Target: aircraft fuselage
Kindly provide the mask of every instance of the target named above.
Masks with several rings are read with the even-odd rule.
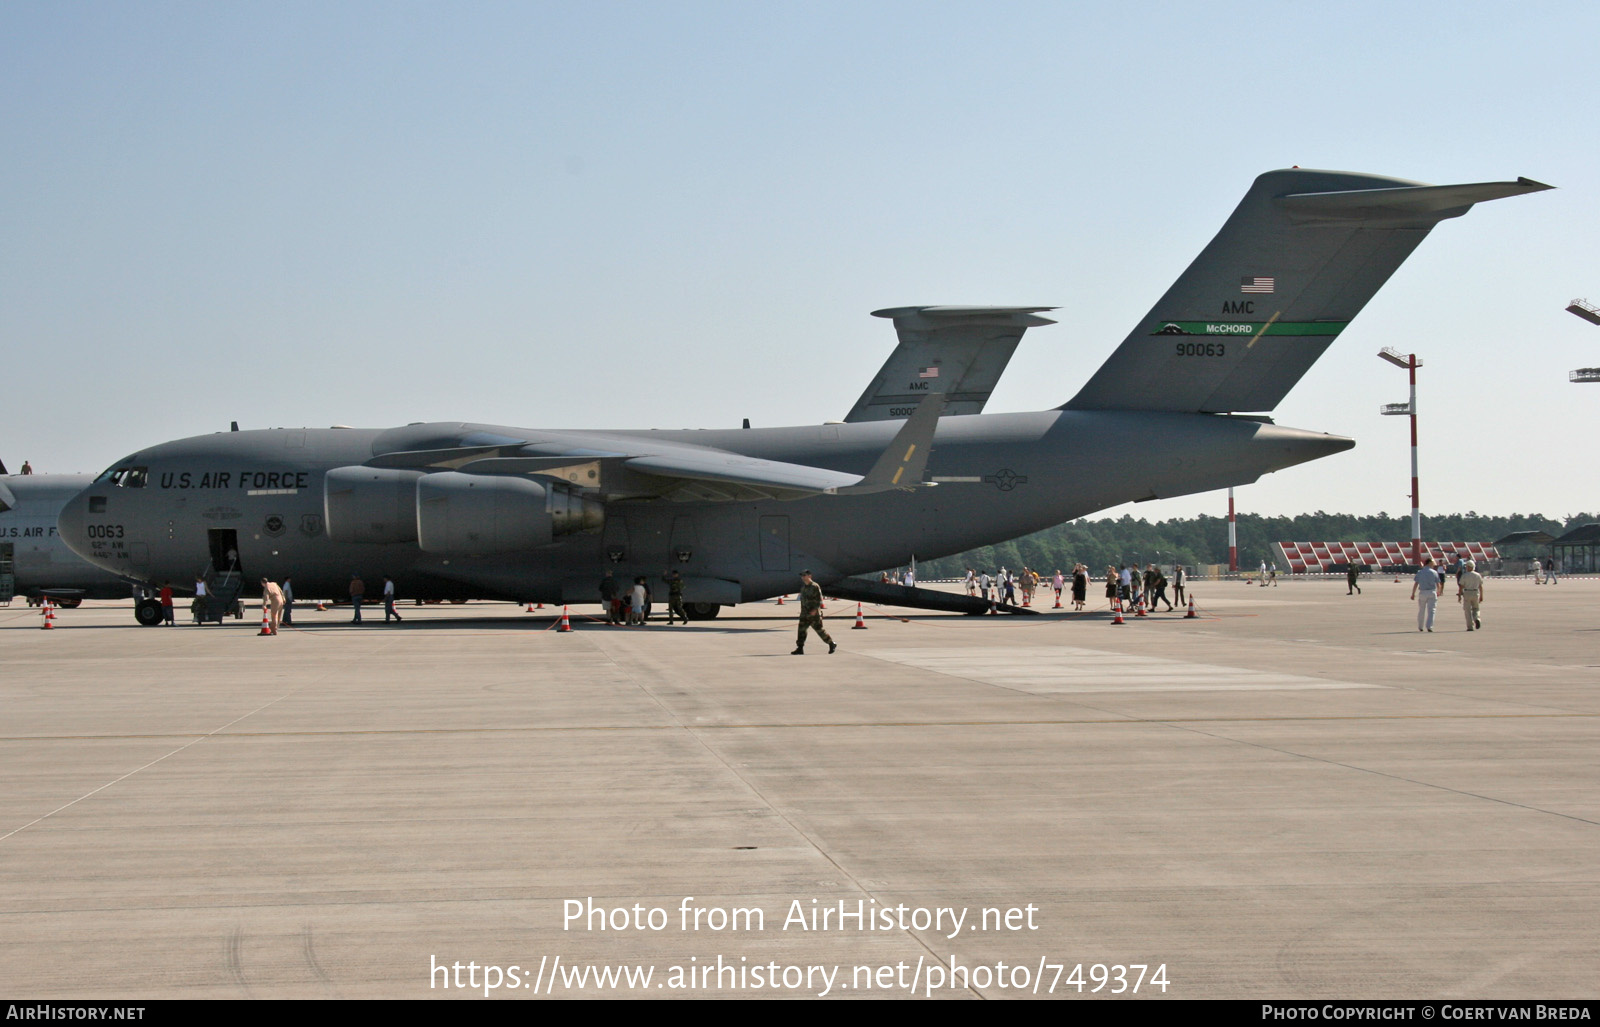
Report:
[[[117,465],[140,470],[117,485],[103,476],[65,507],[59,523],[63,541],[96,566],[154,584],[191,582],[231,547],[247,582],[291,576],[300,597],[342,597],[355,573],[373,594],[385,574],[408,599],[498,598],[522,602],[594,602],[606,570],[622,581],[676,569],[686,579],[685,602],[723,605],[791,592],[802,567],[824,581],[1003,541],[1110,506],[1245,484],[1268,472],[1350,448],[1349,439],[1274,426],[1257,419],[1196,414],[1051,410],[1046,412],[955,417],[940,421],[925,476],[938,486],[863,495],[818,495],[796,500],[683,502],[654,497],[639,483],[604,481],[592,493],[603,506],[603,523],[515,552],[426,552],[416,541],[344,542],[329,535],[328,471],[363,465],[381,453],[424,448],[433,440],[482,433],[576,454],[619,447],[632,452],[690,446],[859,474],[867,471],[896,434],[897,422],[877,422],[747,430],[619,431],[532,430],[451,422],[394,429],[278,429],[197,436],[144,449]]]

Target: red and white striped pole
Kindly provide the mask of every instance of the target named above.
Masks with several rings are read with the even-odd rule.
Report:
[[[1416,354],[1403,355],[1386,346],[1378,355],[1383,359],[1399,367],[1407,369],[1409,381],[1409,402],[1402,411],[1397,404],[1386,405],[1382,412],[1386,414],[1408,413],[1410,422],[1411,448],[1412,520],[1412,561],[1414,566],[1420,566],[1422,561],[1422,539],[1420,509],[1420,492],[1418,482],[1418,429],[1416,371],[1422,365]]]
[[[1411,455],[1412,510],[1413,564],[1420,567],[1422,562],[1422,548],[1419,487],[1418,480],[1418,430],[1416,372],[1419,363],[1415,354],[1410,354],[1408,358]]]
[[[1234,493],[1231,486],[1228,491],[1228,538],[1229,570],[1231,574],[1238,571]]]

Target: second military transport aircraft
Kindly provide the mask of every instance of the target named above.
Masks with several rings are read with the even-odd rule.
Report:
[[[712,430],[552,430],[454,422],[376,429],[281,429],[220,433],[151,446],[116,463],[62,509],[60,536],[78,554],[130,581],[181,586],[203,573],[245,587],[262,577],[292,577],[299,596],[343,596],[352,577],[391,576],[403,597],[573,604],[596,601],[605,571],[624,581],[679,570],[692,616],[713,617],[721,606],[789,593],[802,567],[833,592],[851,575],[998,542],[1115,505],[1244,485],[1267,473],[1351,448],[1351,439],[1275,425],[1269,413],[1434,226],[1479,202],[1551,188],[1530,180],[1437,186],[1378,176],[1297,168],[1262,174],[1211,242],[1080,391],[1060,407],[1040,412],[961,416],[960,374],[913,363],[869,388],[846,423],[779,428]],[[1047,308],[904,307],[887,310],[905,342],[921,332],[968,332],[973,339],[1014,339]],[[146,602],[137,611],[141,623],[160,619]]]

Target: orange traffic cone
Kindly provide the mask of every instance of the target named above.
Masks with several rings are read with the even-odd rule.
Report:
[[[1134,616],[1137,618],[1147,618],[1148,616],[1145,607],[1143,594],[1141,594],[1134,606],[1135,611]]]
[[[1111,623],[1114,625],[1121,625],[1125,623],[1120,598],[1114,598],[1113,603],[1113,611],[1114,615]]]
[[[534,605],[530,603],[531,604],[527,604],[525,613],[531,613],[535,612]]]
[[[572,631],[568,614],[568,607],[564,606],[561,620],[557,629],[560,632],[568,632]]]
[[[42,629],[47,630],[53,629],[54,607],[49,598],[45,597],[41,603],[43,619],[42,625]]]
[[[543,610],[544,606],[541,601],[535,605],[534,610]]]
[[[315,609],[319,612],[326,612],[326,607],[323,601],[319,600],[316,605]]]
[[[1063,608],[1062,604],[1060,600],[1060,594],[1058,591],[1056,598],[1053,609],[1059,609]]]
[[[1188,609],[1184,619],[1197,619],[1197,616],[1194,599],[1191,595],[1189,598]]]
[[[777,601],[777,605],[784,605],[785,601],[785,595],[780,595]]]
[[[267,604],[263,602],[262,612],[263,614],[261,626],[258,636],[269,636],[275,634],[271,626],[269,610]]]
[[[862,629],[866,629],[867,625],[865,624],[862,609],[862,604],[858,601],[858,608],[856,622],[853,626],[852,630]]]

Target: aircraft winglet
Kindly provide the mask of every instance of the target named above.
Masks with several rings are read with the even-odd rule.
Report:
[[[865,494],[897,489],[909,489],[922,483],[934,435],[946,401],[945,394],[933,393],[924,398],[868,473],[856,484],[829,490],[837,494]]]

